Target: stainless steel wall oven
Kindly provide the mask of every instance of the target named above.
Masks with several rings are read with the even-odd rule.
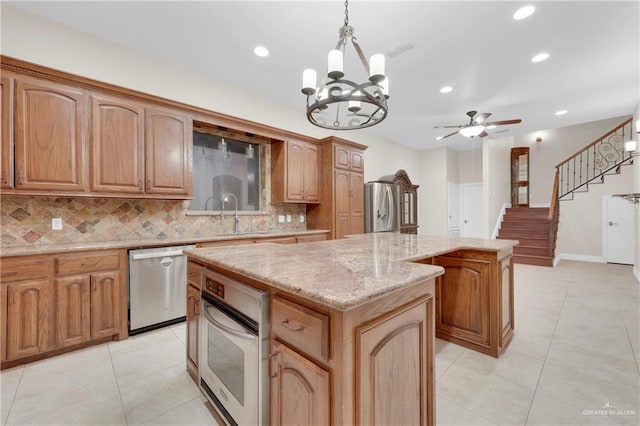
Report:
[[[268,395],[269,391],[268,374],[269,328],[269,294],[213,271],[205,270],[202,276],[202,295],[200,355],[199,369],[201,389],[229,425],[268,425]]]

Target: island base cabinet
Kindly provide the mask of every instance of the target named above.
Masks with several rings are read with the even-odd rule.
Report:
[[[187,341],[186,350],[187,370],[196,383],[199,383],[198,374],[198,358],[199,336],[200,308],[200,290],[194,286],[189,284],[187,288],[186,325]]]
[[[434,338],[433,333],[433,298],[429,296],[420,299],[410,305],[356,328],[356,419],[355,424],[364,426],[379,425],[432,425],[434,420],[432,402],[434,398],[433,377]]]
[[[277,340],[273,340],[270,370],[271,425],[330,425],[330,373],[314,363],[286,346]]]

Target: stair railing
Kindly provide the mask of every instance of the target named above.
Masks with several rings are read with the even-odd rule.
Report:
[[[551,197],[550,206],[547,220],[549,228],[548,237],[549,256],[554,257],[555,243],[558,229],[559,219],[559,212],[560,208],[559,203],[559,188],[560,174],[558,170],[556,169]]]
[[[627,162],[632,162],[631,152],[624,152],[624,144],[632,134],[631,122],[633,118],[630,118],[618,126],[594,141],[567,159],[556,165],[556,172],[560,174],[559,191],[559,199],[577,190],[598,179],[602,179],[605,174]]]

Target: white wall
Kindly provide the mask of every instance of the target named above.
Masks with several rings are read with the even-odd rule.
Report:
[[[161,62],[87,34],[15,8],[2,3],[1,30],[1,54],[74,74],[233,116],[319,138],[328,136],[333,133],[309,124],[304,113],[302,96],[299,109],[286,108],[232,86],[186,69],[177,64]],[[381,176],[395,173],[399,169],[405,169],[414,183],[420,184],[419,157],[416,151],[370,134],[365,130],[354,130],[337,136],[369,146],[365,153],[365,181],[376,180]]]
[[[634,274],[640,282],[640,204],[635,204],[635,222],[636,226],[635,243],[635,257]],[[635,159],[633,166],[632,187],[632,192],[637,194],[640,193],[640,156]],[[633,123],[634,139],[640,146],[640,128],[636,127],[635,123],[640,119],[640,101],[636,106],[633,116]],[[640,147],[637,148],[637,153],[640,154]]]
[[[556,165],[568,158],[627,119],[628,117],[617,117],[571,126],[534,132],[514,137],[514,147],[530,147],[530,204],[545,204],[549,206]],[[542,138],[541,142],[534,142],[537,136]]]
[[[474,149],[462,151],[458,153],[459,183],[472,183],[481,182],[483,178],[483,147],[479,144],[485,144],[488,139],[481,141],[473,141],[475,145]]]
[[[485,238],[489,238],[500,216],[504,204],[510,203],[510,154],[513,143],[513,137],[497,139],[487,139],[483,140],[482,160],[483,180],[483,191],[485,228],[484,231]]]
[[[419,156],[421,169],[421,184],[419,196],[418,210],[419,222],[419,234],[446,235],[448,230],[447,209],[447,185],[448,173],[447,169],[449,150],[448,148],[443,147],[439,148],[420,152]]]

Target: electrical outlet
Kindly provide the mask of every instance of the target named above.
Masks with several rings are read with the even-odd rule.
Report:
[[[304,223],[305,221],[305,217],[304,215],[300,215],[299,217],[299,221],[300,223]]]
[[[285,216],[283,215],[278,215],[278,223],[285,223]]]
[[[52,230],[62,230],[63,228],[63,223],[62,218],[52,218],[52,220],[51,224]]]
[[[287,223],[291,223],[292,221],[292,217],[291,215],[287,215],[286,217],[286,221]]]

